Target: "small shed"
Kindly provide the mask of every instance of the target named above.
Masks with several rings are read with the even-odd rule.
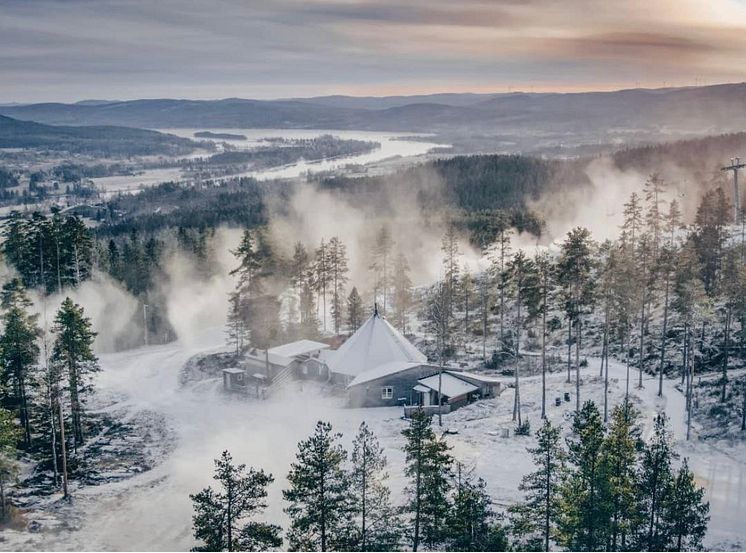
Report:
[[[222,370],[223,382],[223,387],[225,391],[238,391],[245,390],[247,383],[246,374],[243,369],[235,368],[227,368]]]

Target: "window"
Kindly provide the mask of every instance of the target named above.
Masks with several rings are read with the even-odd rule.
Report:
[[[391,386],[385,386],[381,388],[381,398],[384,399],[392,399],[393,397],[393,387]]]
[[[243,383],[244,379],[244,375],[243,373],[239,373],[236,375],[236,379],[237,383]]]

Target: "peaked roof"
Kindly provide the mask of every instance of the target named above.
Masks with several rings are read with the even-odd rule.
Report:
[[[452,398],[467,394],[478,390],[479,388],[447,372],[445,372],[441,375],[437,374],[418,380],[418,384],[437,392],[440,388],[442,395]]]
[[[382,317],[378,314],[377,310],[335,353],[328,362],[329,370],[334,373],[339,373],[355,377],[360,374],[384,364],[396,361],[410,363],[425,363],[427,359],[425,355],[415,348],[407,339]]]

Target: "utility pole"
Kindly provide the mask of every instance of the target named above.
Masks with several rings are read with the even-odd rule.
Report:
[[[741,169],[746,168],[746,163],[741,162],[740,158],[736,157],[737,158],[731,158],[731,162],[729,166],[722,167],[721,171],[733,171],[734,193],[734,223],[738,225],[741,221],[741,215],[740,213],[741,209],[740,192],[738,180],[738,171]]]

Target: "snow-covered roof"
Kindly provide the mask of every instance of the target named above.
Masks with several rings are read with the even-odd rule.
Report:
[[[413,389],[418,392],[425,393],[430,391],[431,390],[427,387],[423,385],[417,384],[419,385],[415,385]]]
[[[482,374],[474,373],[466,371],[446,371],[451,374],[457,377],[463,376],[461,377],[469,378],[473,380],[490,384],[502,384],[504,381],[498,378]]]
[[[479,390],[477,387],[445,371],[442,375],[442,381],[440,388],[442,394],[450,398],[461,396]],[[439,389],[439,373],[431,376],[418,380],[419,384],[437,392]]]
[[[286,367],[295,361],[293,357],[288,357],[274,353],[270,350],[268,353],[269,362],[273,365]],[[255,364],[258,363],[262,364],[266,363],[265,356],[265,352],[262,350],[257,350],[255,354],[249,353],[247,355],[247,360]]]
[[[269,349],[270,354],[273,354],[285,357],[294,357],[329,348],[327,344],[310,340],[305,339],[274,347]]]
[[[357,375],[347,387],[350,387],[375,380],[413,368],[421,366],[421,363],[402,361],[392,361],[378,366]]]
[[[243,369],[233,368],[226,368],[222,370],[223,373],[232,374],[243,374],[245,371]]]
[[[375,313],[338,349],[328,362],[328,367],[332,373],[339,373],[355,377],[363,373],[386,363],[394,361],[422,364],[426,362],[426,356],[414,347],[409,341],[381,316]]]

